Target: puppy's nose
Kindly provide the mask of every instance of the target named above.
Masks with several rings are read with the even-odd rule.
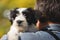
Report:
[[[17,23],[19,24],[23,22],[23,21],[18,20]]]

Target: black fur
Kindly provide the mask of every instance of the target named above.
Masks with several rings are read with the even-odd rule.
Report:
[[[29,24],[27,25],[36,24],[37,20],[36,22],[36,18],[35,15],[36,17],[35,12],[32,8],[28,8],[27,10],[23,11],[23,15],[27,16],[26,17],[26,19],[28,23]]]
[[[10,11],[11,13],[10,14],[10,19],[11,17],[10,21],[12,25],[13,21],[17,15],[16,14],[20,13],[16,10],[19,8],[15,8],[15,9]]]

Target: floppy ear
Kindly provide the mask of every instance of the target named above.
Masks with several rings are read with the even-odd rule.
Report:
[[[29,22],[31,25],[32,23],[36,25],[37,20],[36,15],[36,13],[34,9],[30,8],[27,9],[29,13],[29,20],[30,18]]]
[[[10,22],[13,23],[13,21],[19,12],[18,13],[17,8],[13,9],[15,10],[10,10]]]

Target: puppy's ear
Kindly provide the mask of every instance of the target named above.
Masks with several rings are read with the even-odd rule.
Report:
[[[37,20],[36,17],[36,13],[34,9],[30,8],[29,8],[26,10],[30,13],[28,13],[29,17],[28,15],[29,19],[28,17],[29,21],[28,19],[29,25],[34,24],[36,24]]]
[[[13,21],[16,17],[18,13],[19,14],[20,13],[16,10],[19,8],[15,8],[14,10],[10,10],[10,22],[13,23]]]
[[[16,19],[15,18],[19,12],[18,13],[17,8],[13,9],[15,10],[10,10],[10,18]]]

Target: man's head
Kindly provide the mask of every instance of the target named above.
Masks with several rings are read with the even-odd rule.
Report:
[[[60,23],[60,0],[37,0],[37,2],[35,6],[36,6],[35,9],[35,10],[39,10],[41,12],[40,15],[42,12],[42,17],[39,17],[40,21],[40,24],[45,25],[49,25],[45,23],[48,22],[50,22],[48,21],[55,23]],[[41,22],[41,20],[42,20],[42,21]],[[38,22],[39,24],[39,21]],[[41,27],[41,26],[40,25],[40,27]]]
[[[48,20],[49,21],[55,23],[60,23],[60,0],[51,0],[48,6],[48,8],[46,8],[46,13]]]
[[[37,2],[38,10],[43,13],[43,14],[47,16],[48,20],[54,22],[60,22],[60,17],[59,19],[60,15],[60,0],[37,0]]]

